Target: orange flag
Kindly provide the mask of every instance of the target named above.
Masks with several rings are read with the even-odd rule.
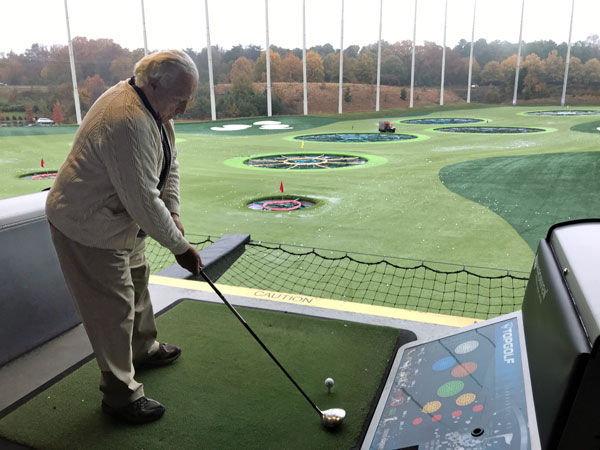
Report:
[[[281,181],[280,187],[280,191],[283,193],[284,191],[283,182]]]
[[[41,166],[43,169],[44,165],[44,161],[42,157],[41,162]]]

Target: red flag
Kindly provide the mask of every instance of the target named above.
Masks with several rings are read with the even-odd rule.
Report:
[[[284,191],[283,182],[281,181],[280,187],[280,191],[283,193]]]
[[[44,165],[44,161],[42,157],[41,162],[41,166],[43,169]]]

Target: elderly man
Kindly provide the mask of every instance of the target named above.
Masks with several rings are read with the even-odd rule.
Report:
[[[171,363],[179,357],[181,349],[173,345],[158,342],[153,310],[148,290],[149,266],[145,258],[145,236],[149,235],[172,252],[180,266],[198,275],[202,263],[199,253],[184,237],[184,230],[179,217],[179,177],[173,118],[183,112],[197,88],[198,72],[192,59],[182,51],[173,50],[147,55],[136,64],[133,77],[110,88],[97,100],[86,115],[75,137],[73,145],[48,195],[46,209],[52,237],[64,276],[93,348],[101,373],[100,389],[103,393],[102,410],[120,421],[137,424],[159,419],[166,410],[160,403],[145,397],[142,385],[134,379],[135,368],[163,366]]]

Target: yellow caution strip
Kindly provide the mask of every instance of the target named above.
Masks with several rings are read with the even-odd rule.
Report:
[[[287,303],[334,310],[358,313],[419,322],[433,324],[457,327],[467,326],[480,321],[479,319],[415,311],[389,307],[372,305],[294,294],[281,293],[257,289],[216,284],[219,290],[223,294]],[[150,284],[208,292],[213,292],[212,288],[205,282],[173,278],[155,275],[150,275]]]

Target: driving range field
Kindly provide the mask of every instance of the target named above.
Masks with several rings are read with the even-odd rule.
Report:
[[[181,183],[181,216],[187,234],[219,236],[228,233],[250,233],[252,240],[309,247],[529,272],[538,241],[555,222],[600,216],[600,107],[549,107],[529,106],[507,107],[457,106],[374,113],[316,116],[287,116],[176,124]],[[76,126],[0,128],[0,199],[36,192],[52,185],[49,179],[21,179],[24,174],[55,172],[65,159],[76,132]],[[255,200],[274,199],[310,199],[311,206],[288,211],[250,209],[247,205]],[[408,135],[407,139],[371,142],[364,140],[378,135],[378,121],[389,121],[396,129],[395,136]],[[282,168],[248,166],[245,160],[263,156],[268,161],[283,156]],[[322,160],[337,160],[354,157],[349,167],[317,168]],[[320,143],[315,136],[344,134],[342,140]],[[467,123],[455,119],[479,119]],[[431,119],[449,119],[445,124]]]

